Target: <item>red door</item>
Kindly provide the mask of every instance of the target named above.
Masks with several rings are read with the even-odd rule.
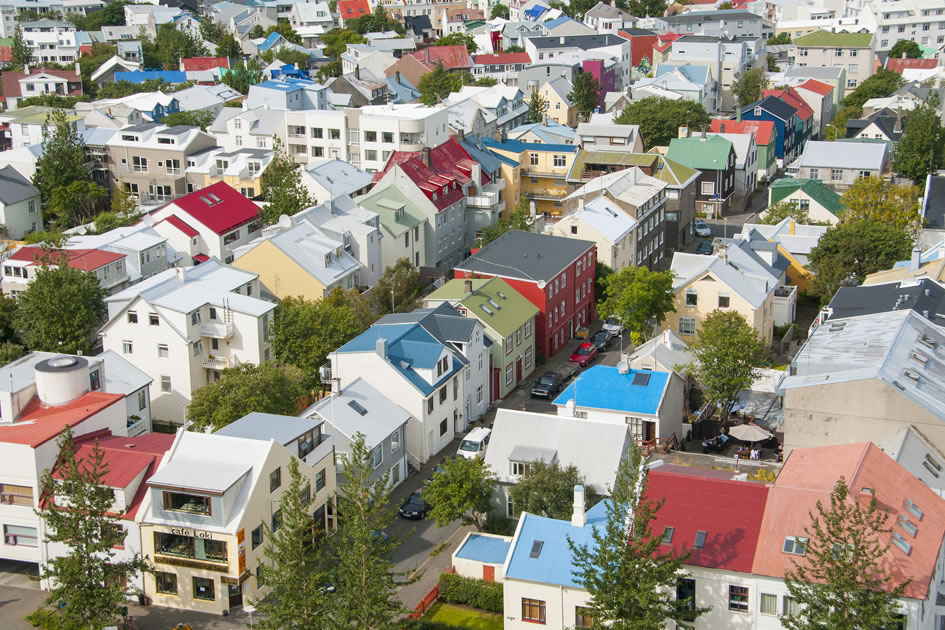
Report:
[[[516,361],[516,383],[521,382],[523,375],[523,368],[522,359],[520,356]]]
[[[489,582],[493,582],[495,577],[495,567],[488,565],[483,565],[483,580]]]

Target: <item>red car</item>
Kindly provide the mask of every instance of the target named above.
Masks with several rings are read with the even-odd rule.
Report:
[[[592,342],[585,342],[570,356],[569,361],[571,363],[577,363],[582,367],[586,367],[597,357],[598,349]]]

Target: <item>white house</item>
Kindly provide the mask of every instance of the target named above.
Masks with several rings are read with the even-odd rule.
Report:
[[[84,234],[85,228],[80,228],[70,233],[64,247],[69,250],[95,249],[124,255],[128,277],[128,283],[132,284],[166,270],[177,263],[181,256],[168,245],[168,239],[158,234],[154,229],[143,223],[134,225],[116,228],[101,234]]]
[[[21,23],[23,38],[31,49],[33,57],[39,62],[69,63],[77,60],[79,56],[79,47],[76,40],[76,26],[69,22],[46,19],[35,20]]]
[[[20,246],[3,261],[3,275],[0,286],[5,294],[17,298],[27,287],[39,270],[50,264],[64,263],[73,268],[94,273],[106,294],[110,295],[127,287],[129,283],[129,276],[125,260],[127,256],[123,253],[94,249],[71,249],[45,250],[39,246]]]
[[[43,216],[39,191],[22,175],[10,165],[0,168],[0,222],[6,229],[6,234],[8,238],[19,240],[28,232],[34,232],[43,229]]]

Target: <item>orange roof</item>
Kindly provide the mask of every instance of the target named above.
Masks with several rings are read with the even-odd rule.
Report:
[[[711,119],[710,131],[714,133],[725,133],[748,134],[754,135],[756,145],[770,145],[775,135],[775,124],[771,121],[743,120],[742,121],[722,119]]]
[[[807,120],[813,116],[813,110],[790,86],[783,90],[777,89],[763,90],[762,97],[773,96],[777,98],[796,109],[798,117],[802,120]]]
[[[338,0],[336,8],[342,19],[355,19],[363,15],[371,15],[371,9],[368,0]]]
[[[444,69],[469,68],[472,66],[472,60],[465,45],[451,45],[447,46],[433,46],[413,52],[408,55],[419,61],[430,70],[434,70],[437,64],[442,64]]]
[[[833,91],[833,86],[823,82],[818,81],[814,79],[808,79],[807,81],[797,86],[822,95],[827,95]]]
[[[758,545],[752,568],[752,573],[782,578],[786,570],[793,567],[792,559],[800,561],[800,557],[782,552],[785,536],[804,536],[804,527],[810,524],[809,512],[816,512],[817,500],[829,507],[831,489],[841,475],[847,480],[853,500],[866,501],[870,496],[863,489],[871,489],[875,494],[879,508],[890,516],[886,526],[892,527],[912,548],[908,555],[893,544],[880,562],[892,578],[888,585],[889,590],[910,579],[903,596],[922,600],[926,599],[945,532],[945,501],[871,442],[846,445],[799,449],[792,451],[774,485],[769,492]],[[906,532],[896,521],[901,514],[918,528],[915,537]],[[904,509],[907,498],[923,513],[919,520]],[[882,541],[888,543],[892,535],[882,535]]]
[[[906,69],[934,69],[938,67],[939,63],[937,59],[925,59],[921,58],[915,59],[909,58],[889,57],[886,63],[886,69],[901,74]]]
[[[126,255],[99,249],[69,249],[67,250],[52,250],[49,254],[52,262],[66,257],[69,267],[87,271],[93,271],[117,260],[124,259]],[[36,262],[47,254],[40,246],[23,246],[8,258],[8,260]]]
[[[0,442],[27,445],[35,448],[58,436],[66,426],[73,427],[94,416],[108,407],[124,399],[123,395],[100,392],[88,392],[68,404],[54,407],[44,407],[35,396],[24,408],[19,419],[13,424],[0,427]]]

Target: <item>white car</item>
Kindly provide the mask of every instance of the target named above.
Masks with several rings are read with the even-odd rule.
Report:
[[[615,336],[619,336],[624,331],[624,327],[616,317],[610,317],[605,320],[602,326],[603,329],[611,333]]]
[[[696,219],[694,225],[694,229],[697,236],[702,237],[711,237],[712,233],[710,228],[708,224],[704,221],[700,219]]]

